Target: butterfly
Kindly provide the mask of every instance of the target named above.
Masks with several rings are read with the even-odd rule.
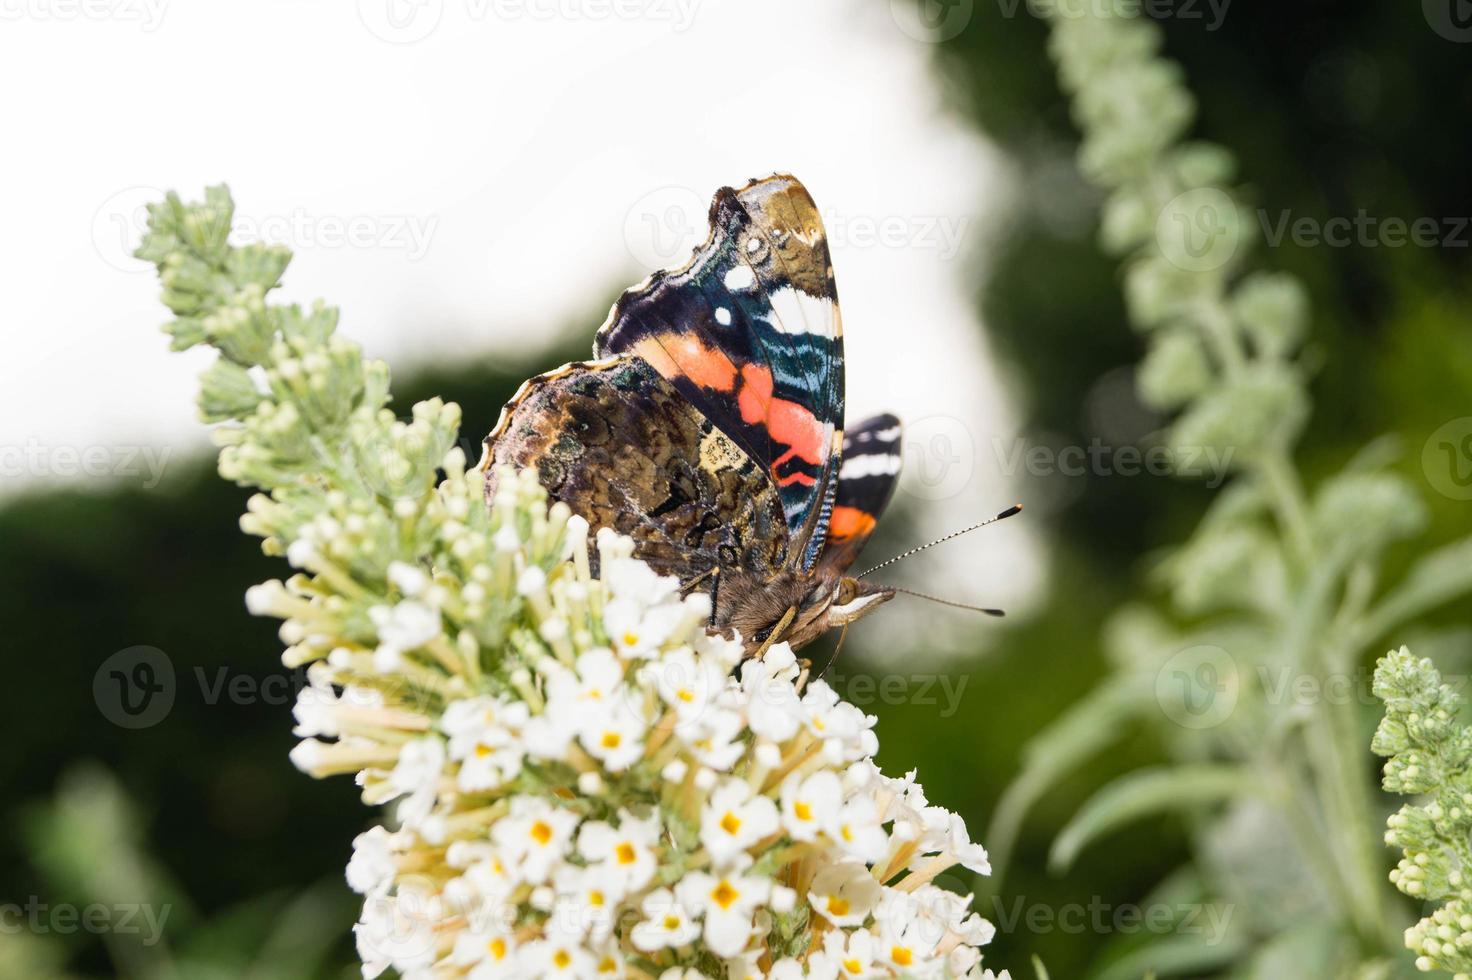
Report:
[[[488,501],[495,493],[495,466],[535,467],[545,490],[595,527],[607,526],[634,539],[636,558],[711,598],[710,630],[740,637],[749,656],[782,639],[795,649],[867,615],[898,591],[848,574],[895,490],[901,463],[901,425],[893,414],[876,415],[844,431],[844,343],[832,263],[820,214],[804,186],[789,175],[776,175],[715,193],[709,212],[710,235],[683,267],[658,272],[622,295],[595,336],[593,361],[571,363],[525,382],[503,410],[480,463]]]

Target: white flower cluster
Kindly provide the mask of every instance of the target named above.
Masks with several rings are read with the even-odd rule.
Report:
[[[368,803],[396,802],[396,831],[379,826],[357,838],[346,878],[366,899],[356,933],[367,978],[392,967],[409,978],[593,977],[692,978],[983,977],[978,949],[994,932],[963,896],[934,885],[935,876],[955,864],[986,874],[987,856],[955,814],[929,804],[915,778],[888,779],[873,765],[875,721],[806,674],[785,643],[742,663],[742,644],[705,633],[710,603],[632,557],[632,542],[605,530],[597,535],[598,578],[593,573],[585,523],[558,504],[548,509],[534,473],[503,473],[490,522],[476,531],[460,576],[398,562],[389,568],[390,600],[368,607],[359,643],[343,641],[344,625],[328,629],[336,645],[323,652],[322,607],[297,581],[259,586],[249,597],[255,611],[287,617],[288,662],[313,661],[297,707],[295,764],[315,776],[354,771]],[[308,525],[292,558],[321,575],[347,529],[331,518]],[[440,487],[439,507],[469,500],[473,476]],[[492,654],[472,629],[455,629],[456,622],[499,625],[502,641]]]

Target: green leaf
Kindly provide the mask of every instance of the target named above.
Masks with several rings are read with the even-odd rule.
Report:
[[[1198,938],[1172,935],[1134,952],[1089,975],[1091,980],[1137,980],[1148,972],[1151,976],[1206,975],[1218,968],[1228,965],[1249,948],[1243,938],[1231,937],[1215,944],[1207,944]]]
[[[1066,870],[1085,846],[1101,836],[1133,820],[1155,813],[1207,804],[1257,791],[1261,782],[1248,767],[1216,764],[1199,764],[1186,766],[1146,768],[1126,775],[1105,786],[1086,802],[1056,839],[1050,853],[1049,864],[1056,871]]]
[[[1472,535],[1433,551],[1418,560],[1405,577],[1366,617],[1357,634],[1357,647],[1384,635],[1402,623],[1460,596],[1472,590]]]
[[[985,838],[994,871],[985,884],[994,892],[999,889],[1024,817],[1038,799],[1088,758],[1102,751],[1118,738],[1125,723],[1138,714],[1143,706],[1153,703],[1135,679],[1127,676],[1119,676],[1103,683],[1030,740],[1023,751],[1022,770],[1002,795]]]

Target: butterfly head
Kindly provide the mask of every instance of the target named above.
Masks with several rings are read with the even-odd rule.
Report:
[[[845,626],[862,618],[896,595],[894,588],[864,581],[845,575],[840,577],[829,595],[826,616],[828,627]]]
[[[820,568],[814,572],[806,573],[786,571],[756,587],[730,591],[742,596],[733,609],[730,623],[742,634],[751,650],[759,649],[769,641],[789,643],[794,651],[812,642],[831,629],[848,625],[867,615],[896,594],[892,588]]]

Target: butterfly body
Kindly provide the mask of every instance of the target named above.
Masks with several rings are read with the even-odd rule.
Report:
[[[890,415],[867,420],[845,436],[843,425],[843,358],[841,325],[826,239],[813,201],[794,177],[774,176],[737,190],[722,188],[711,205],[711,236],[683,268],[658,273],[620,298],[596,336],[593,361],[570,364],[526,382],[503,411],[481,461],[488,496],[494,493],[495,466],[535,467],[547,492],[597,527],[607,526],[634,539],[636,557],[712,598],[711,630],[739,633],[750,652],[778,638],[798,649],[833,627],[850,623],[893,596],[893,591],[849,577],[848,570],[891,494],[899,466],[899,422]]]

